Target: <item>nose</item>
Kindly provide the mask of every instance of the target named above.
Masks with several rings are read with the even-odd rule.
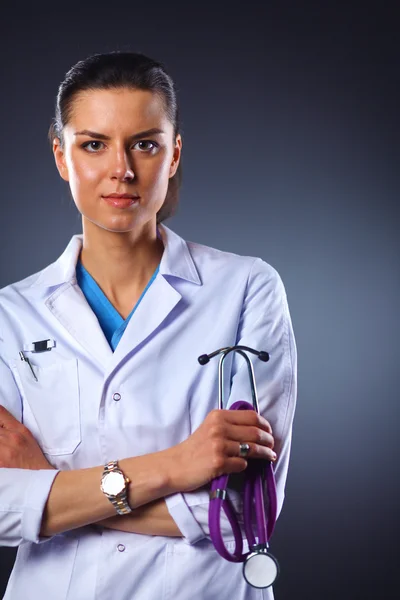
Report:
[[[115,152],[113,164],[111,170],[111,178],[126,182],[133,180],[135,176],[132,163],[131,158],[125,150],[119,150]]]

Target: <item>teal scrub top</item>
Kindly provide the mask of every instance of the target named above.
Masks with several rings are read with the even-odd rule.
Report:
[[[78,284],[82,291],[87,301],[97,318],[106,338],[114,352],[124,332],[129,321],[156,277],[159,271],[159,266],[158,266],[133,309],[126,319],[121,316],[106,296],[94,279],[81,263],[79,258],[76,267],[76,275]]]

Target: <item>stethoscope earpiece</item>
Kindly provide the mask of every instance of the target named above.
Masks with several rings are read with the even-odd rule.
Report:
[[[270,357],[268,353],[264,351],[259,351],[258,356],[259,359],[264,362],[268,362]]]
[[[198,357],[198,362],[201,364],[199,365],[204,365],[208,363],[210,360],[209,356],[206,354],[204,354]]]

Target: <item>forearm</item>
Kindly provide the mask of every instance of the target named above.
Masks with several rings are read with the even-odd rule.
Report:
[[[127,532],[148,535],[156,535],[174,537],[181,537],[182,534],[169,512],[164,499],[162,498],[137,508],[129,514],[124,516],[115,516],[98,522],[96,525]]]
[[[101,477],[103,472],[103,466],[71,471],[62,471],[56,477],[48,497],[42,520],[41,531],[41,536],[49,536],[97,522],[115,516],[115,509],[109,500],[103,493],[100,488]],[[171,487],[171,481],[169,476],[171,463],[168,450],[138,457],[124,459],[119,461],[119,466],[132,483],[128,487],[128,502],[135,512],[139,507],[179,490]]]

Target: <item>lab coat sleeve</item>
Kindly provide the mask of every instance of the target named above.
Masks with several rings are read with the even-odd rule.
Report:
[[[5,468],[0,468],[0,546],[18,546],[24,541],[39,543],[51,539],[47,537],[39,537],[43,511],[52,485],[59,470],[36,470]],[[22,401],[11,371],[0,352],[0,402],[17,420],[22,421]],[[3,342],[0,335],[0,351]],[[1,436],[0,438],[0,454],[1,452]]]
[[[247,290],[238,329],[236,344],[267,351],[270,355],[270,361],[264,364],[254,355],[248,354],[254,369],[260,412],[271,424],[278,458],[274,468],[277,488],[278,516],[282,508],[289,463],[293,423],[297,392],[297,352],[286,292],[281,278],[275,269],[260,259],[255,259],[249,276]],[[188,493],[176,494],[166,499],[169,510],[188,544],[193,544],[205,537],[209,538],[208,516],[209,494],[206,489]],[[228,407],[237,400],[245,400],[252,402],[247,367],[244,359],[236,353],[231,353],[231,374]],[[221,531],[225,542],[233,539],[232,530],[223,511],[221,517]],[[236,509],[241,512],[242,503],[239,492],[229,488],[229,495]]]

